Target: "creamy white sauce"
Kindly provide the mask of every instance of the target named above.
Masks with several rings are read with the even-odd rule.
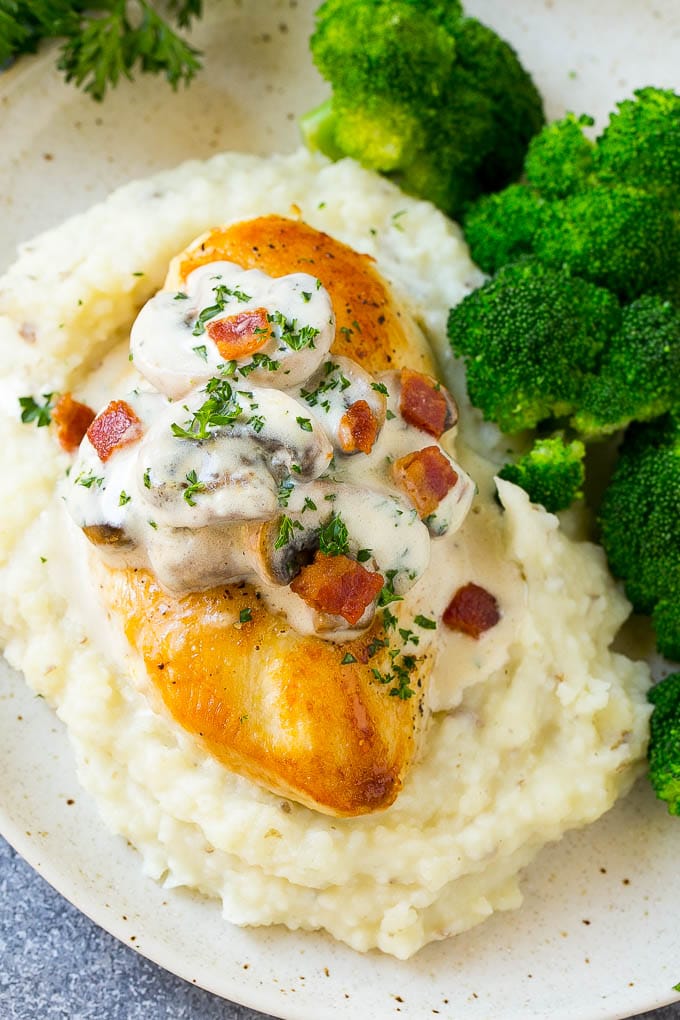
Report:
[[[242,580],[257,583],[273,607],[304,633],[323,633],[341,641],[367,626],[377,610],[374,602],[351,628],[343,618],[314,612],[287,586],[325,543],[321,533],[337,524],[343,552],[383,578],[388,590],[401,598],[424,575],[431,557],[431,545],[460,528],[470,506],[475,486],[434,437],[406,421],[400,413],[400,372],[387,372],[376,379],[349,358],[328,356],[335,329],[328,294],[313,277],[297,274],[276,279],[220,261],[200,267],[189,275],[186,293],[156,295],[142,310],[132,329],[133,364],[157,390],[135,390],[124,399],[141,424],[132,439],[104,452],[95,435],[84,438],[65,491],[69,511],[110,565],[149,567],[168,590],[183,593]],[[266,342],[277,368],[255,368],[246,360],[219,360],[205,329],[217,318],[215,296],[229,315],[233,307],[274,309],[271,339]],[[393,464],[400,458],[435,444],[450,462],[457,481],[424,522],[393,476]],[[375,423],[376,438],[368,454],[348,443],[347,411],[361,400]],[[310,340],[295,350],[286,345],[286,329]],[[203,339],[201,358],[191,349],[198,331]],[[197,376],[196,360],[205,366]]]

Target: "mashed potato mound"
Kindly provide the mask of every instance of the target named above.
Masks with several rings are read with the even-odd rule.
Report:
[[[373,256],[435,343],[451,388],[460,396],[461,384],[444,350],[445,313],[480,279],[454,226],[429,205],[406,197],[388,183],[346,161],[330,166],[306,153],[270,159],[231,155],[186,165],[122,189],[98,206],[32,242],[0,282],[0,357],[5,392],[0,444],[3,477],[12,479],[12,499],[4,501],[0,553],[3,599],[0,633],[10,664],[23,671],[30,685],[53,703],[72,737],[82,784],[95,796],[107,825],[139,848],[146,873],[170,887],[185,885],[222,900],[225,917],[238,924],[284,924],[292,928],[325,929],[359,951],[375,947],[404,959],[428,942],[468,929],[495,911],[520,905],[519,873],[542,845],[600,816],[630,787],[646,748],[648,668],[608,649],[629,608],[608,574],[601,549],[566,538],[556,518],[531,505],[521,489],[499,482],[502,512],[485,486],[460,540],[481,527],[520,580],[511,625],[472,647],[440,674],[430,694],[433,716],[424,753],[394,805],[383,813],[352,819],[330,818],[279,798],[227,771],[149,700],[138,677],[122,674],[89,598],[74,598],[73,586],[87,593],[87,576],[78,569],[56,487],[69,462],[48,431],[19,423],[17,396],[67,390],[97,406],[129,370],[126,357],[114,352],[139,307],[162,282],[169,259],[207,226],[298,207],[306,222]],[[464,440],[479,449],[486,439],[471,420]]]

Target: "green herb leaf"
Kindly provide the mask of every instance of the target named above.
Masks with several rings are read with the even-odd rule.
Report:
[[[239,622],[242,623],[250,622],[252,619],[252,612],[251,608],[247,607],[240,610],[239,617]]]
[[[195,470],[191,470],[186,475],[186,486],[183,493],[184,500],[192,507],[196,505],[196,500],[193,498],[195,494],[205,491],[205,483],[199,479]]]
[[[21,409],[21,421],[24,423],[30,423],[35,422],[38,427],[43,427],[49,425],[51,421],[51,415],[54,405],[53,398],[57,395],[53,393],[42,394],[44,401],[43,405],[39,403],[31,396],[27,396],[19,397],[19,402]]]
[[[352,653],[347,652],[341,661],[341,665],[345,665],[350,664],[358,662],[356,658]]]
[[[348,536],[348,530],[346,526],[339,515],[333,513],[327,522],[321,525],[319,532],[319,547],[321,552],[330,556],[347,555],[349,551]]]
[[[414,617],[414,623],[420,627],[424,629],[433,630],[437,628],[437,624],[435,620],[419,614]]]

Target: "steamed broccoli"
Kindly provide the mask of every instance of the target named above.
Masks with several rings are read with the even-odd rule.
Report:
[[[637,91],[635,99],[622,103],[603,134],[593,144],[584,132],[591,118],[570,116],[547,127],[531,141],[525,162],[525,181],[490,198],[480,200],[466,212],[465,229],[472,256],[486,272],[493,272],[520,254],[533,253],[548,265],[566,268],[590,281],[610,288],[626,301],[651,291],[676,299],[680,291],[680,204],[678,197],[680,154],[680,97],[671,92],[650,88]]]
[[[626,100],[618,104],[618,112],[612,115],[597,144],[597,162],[598,174],[603,180],[614,179],[633,186],[676,191],[680,186],[680,97],[672,91],[645,87],[635,92],[636,100]]]
[[[680,660],[680,419],[668,416],[653,423],[632,426],[626,434],[612,478],[604,496],[599,515],[602,543],[614,574],[624,580],[627,595],[637,611],[651,615],[657,634],[658,648],[671,659]]]
[[[530,451],[513,464],[506,464],[499,472],[499,477],[522,487],[528,494],[532,502],[540,504],[553,513],[566,508],[576,499],[581,498],[585,474],[584,464],[585,448],[581,441],[566,442],[560,434],[549,438],[538,439]]]
[[[453,215],[459,215],[467,202],[486,190],[503,187],[519,175],[529,139],[540,129],[544,120],[540,95],[510,46],[482,23],[464,16],[459,3],[442,0],[326,0],[317,11],[317,26],[309,42],[316,65],[333,87],[333,97],[302,118],[301,125],[306,144],[334,159],[349,155],[368,167],[393,175],[406,191],[428,199]]]
[[[677,381],[680,376],[680,312],[669,303],[654,295],[645,295],[623,309],[621,328],[610,341],[603,351],[596,374],[586,380],[572,424],[585,437],[595,437],[617,431],[633,421],[645,421],[658,417],[680,405]]]
[[[587,375],[595,370],[600,353],[621,323],[621,311],[617,299],[606,290],[559,270],[548,269],[534,259],[525,259],[507,265],[491,280],[468,296],[449,313],[448,333],[454,352],[466,360],[468,392],[473,403],[506,432],[515,432],[534,427],[543,420],[570,416],[576,409]]]
[[[650,721],[650,741],[648,750],[649,770],[649,777],[658,798],[667,802],[668,812],[672,815],[680,815],[680,672],[668,676],[649,691],[648,697],[654,706]]]

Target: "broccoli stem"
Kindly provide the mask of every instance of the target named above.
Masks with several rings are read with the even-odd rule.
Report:
[[[299,123],[304,143],[312,151],[318,151],[333,161],[341,159],[344,154],[336,143],[336,119],[332,97],[330,97],[318,106],[305,113],[300,119]]]

